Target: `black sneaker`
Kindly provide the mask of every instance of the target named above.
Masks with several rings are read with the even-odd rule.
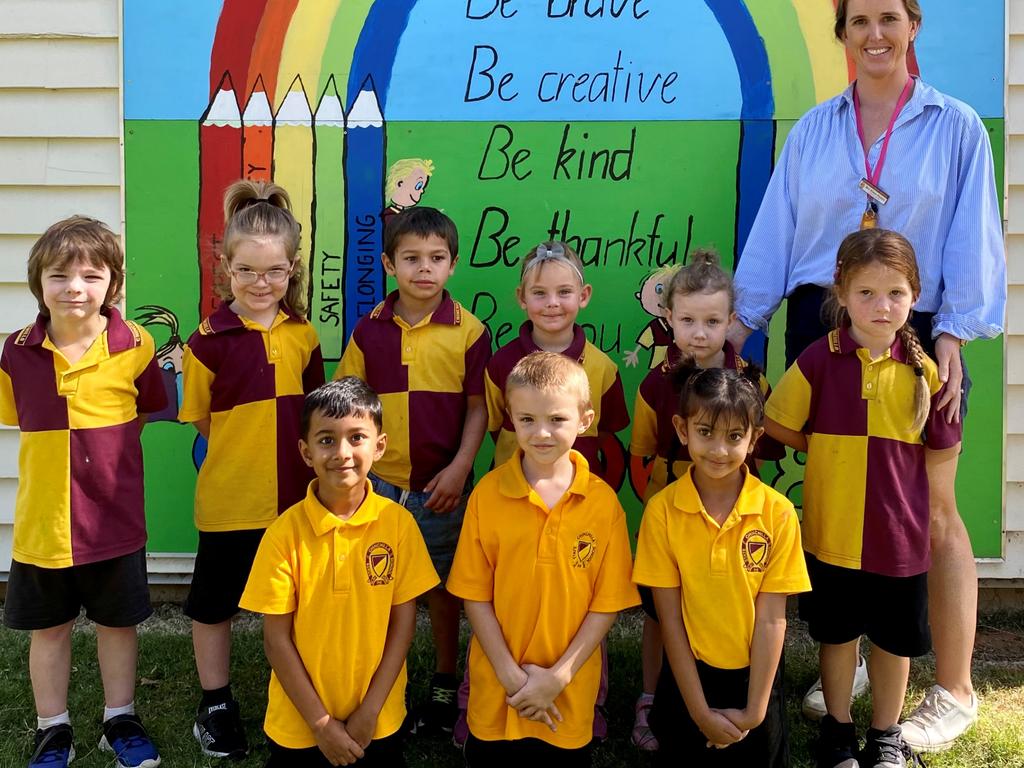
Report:
[[[817,768],[860,768],[861,764],[857,761],[858,745],[855,725],[851,723],[839,723],[832,715],[825,715],[822,719],[820,725],[820,733],[817,748]]]
[[[422,706],[414,718],[411,732],[417,735],[452,734],[458,713],[456,700],[457,692],[454,676],[434,674],[432,681],[429,701]]]
[[[29,768],[66,768],[75,756],[72,727],[66,723],[62,723],[49,728],[37,730],[35,734],[33,753],[28,764]]]
[[[868,730],[864,749],[861,753],[860,760],[862,768],[905,768],[909,765],[924,766],[920,757],[915,755],[903,739],[902,732],[899,725],[894,725],[884,731],[873,729]]]
[[[193,727],[193,735],[200,744],[203,754],[210,757],[240,760],[247,756],[248,746],[246,737],[241,721],[237,702],[232,700],[225,703],[199,708]]]

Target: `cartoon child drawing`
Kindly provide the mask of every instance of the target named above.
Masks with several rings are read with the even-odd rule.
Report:
[[[406,208],[418,205],[436,168],[432,160],[417,158],[406,158],[395,162],[389,169],[385,184],[385,197],[391,203],[381,213],[382,226],[386,226],[389,219]]]
[[[167,405],[163,410],[148,417],[148,421],[176,421],[181,399],[181,383],[184,343],[179,334],[179,325],[177,317],[171,310],[159,305],[144,305],[136,308],[136,320],[151,330],[155,327],[161,326],[167,329],[168,337],[156,350],[157,362],[161,370],[167,397]],[[152,333],[158,339],[160,334]]]
[[[664,361],[668,348],[673,342],[672,331],[664,317],[664,309],[662,303],[662,294],[677,266],[676,264],[660,268],[646,276],[640,283],[640,289],[635,295],[646,312],[653,317],[636,339],[637,346],[624,354],[624,361],[627,367],[636,367],[639,362],[639,353],[641,348],[650,350],[650,358],[648,362],[648,369],[653,369]]]

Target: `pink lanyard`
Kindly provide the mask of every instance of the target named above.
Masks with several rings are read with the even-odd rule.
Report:
[[[864,131],[859,98],[855,84],[853,94],[854,105],[858,134],[864,153],[864,158],[866,173],[865,179],[877,188],[885,160],[890,139],[897,118],[902,109],[906,104],[913,81],[909,76],[907,81],[897,101],[886,132],[878,159],[873,170],[868,160],[869,148],[866,142]]]

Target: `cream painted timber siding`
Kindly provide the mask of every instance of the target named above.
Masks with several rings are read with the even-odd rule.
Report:
[[[115,0],[0,0],[0,342],[10,331],[32,321],[36,308],[24,282],[24,264],[30,245],[49,223],[77,211],[99,217],[121,232],[122,198],[119,3]],[[1006,494],[1004,559],[980,564],[979,575],[990,580],[1024,579],[1024,0],[1007,0],[1007,102],[1006,117],[1007,243],[1010,285],[1007,326],[1006,457]],[[7,573],[17,469],[17,432],[0,427],[0,579]],[[152,582],[179,581],[191,573],[191,556],[160,555],[149,558]]]
[[[122,232],[120,56],[119,42],[120,10],[119,0],[0,0],[0,340],[33,320],[38,308],[25,283],[25,264],[31,243],[53,222],[76,212],[103,219],[117,232]],[[0,427],[0,577],[8,572],[17,471],[18,431]]]
[[[1006,483],[1004,527],[1004,558],[1002,563],[981,563],[978,573],[984,578],[1007,579],[1024,579],[1024,1],[1008,0],[1007,25],[1008,42],[1006,79],[1007,89],[1005,126],[1007,138],[1006,167],[1007,199],[1005,210],[1007,239],[1008,279],[1007,339],[1006,440]]]

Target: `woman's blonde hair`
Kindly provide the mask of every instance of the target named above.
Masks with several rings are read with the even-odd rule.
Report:
[[[856,231],[847,236],[838,249],[832,293],[822,310],[830,317],[833,327],[838,328],[849,321],[848,311],[839,303],[839,298],[848,291],[856,272],[872,264],[880,264],[904,275],[911,289],[914,300],[920,295],[921,285],[915,253],[909,241],[897,232],[877,228]],[[924,374],[924,362],[926,355],[908,316],[907,320],[897,333],[915,374],[915,407],[912,431],[918,433],[922,431],[930,411],[931,392]]]
[[[238,245],[242,240],[267,237],[279,238],[292,269],[286,293],[281,302],[288,311],[299,316],[306,316],[307,305],[306,268],[299,256],[300,236],[300,225],[292,214],[290,198],[286,190],[273,182],[243,180],[232,183],[226,190],[224,200],[225,227],[222,254],[230,266]],[[221,280],[216,287],[224,300],[233,300],[229,281]]]
[[[842,42],[844,38],[847,15],[848,0],[838,0],[836,4],[834,28],[834,34],[837,39]],[[904,8],[910,21],[920,23],[923,19],[921,8],[918,0],[902,0]]]

